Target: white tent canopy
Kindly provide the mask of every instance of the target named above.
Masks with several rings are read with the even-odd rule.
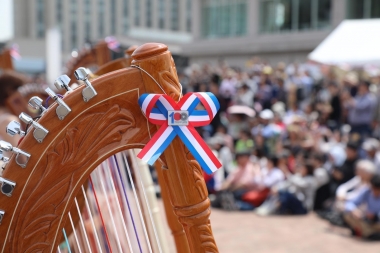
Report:
[[[380,19],[368,19],[364,20],[345,20],[312,52],[309,54],[308,58],[313,61],[326,64],[332,65],[347,64],[356,66],[366,64],[371,64],[380,65]]]

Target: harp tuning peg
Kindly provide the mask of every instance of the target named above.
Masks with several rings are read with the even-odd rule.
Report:
[[[0,226],[1,224],[1,223],[5,214],[5,211],[4,210],[0,210]]]
[[[4,152],[0,150],[0,161],[3,161],[4,163],[8,163],[9,159],[9,158],[4,156],[3,153]]]
[[[72,87],[71,89],[69,85],[71,79],[66,75],[62,75],[56,79],[54,83],[55,87],[59,90],[60,89],[64,89],[69,92],[72,91]]]
[[[33,96],[29,101],[28,104],[29,106],[37,110],[42,114],[46,111],[46,109],[43,105],[43,100],[37,96]]]
[[[49,132],[48,130],[41,125],[35,121],[34,122],[33,118],[28,115],[24,113],[21,113],[19,116],[20,120],[24,122],[26,124],[32,124],[35,129],[33,133],[34,138],[40,143],[41,143]]]
[[[0,177],[1,188],[1,192],[5,195],[9,197],[11,196],[16,185],[16,183],[10,180],[6,179],[2,177]]]
[[[3,152],[12,152],[16,154],[16,163],[23,168],[25,168],[31,156],[30,154],[16,147],[14,147],[9,143],[4,141],[0,141],[0,150]]]
[[[57,102],[58,106],[56,109],[56,113],[59,119],[62,120],[67,116],[67,114],[71,112],[71,110],[67,104],[52,90],[50,88],[46,88],[45,90],[49,96]]]
[[[87,102],[92,98],[97,95],[97,93],[95,89],[93,87],[91,83],[88,79],[90,72],[85,68],[81,67],[76,70],[75,70],[74,74],[77,80],[83,81],[87,87],[82,90],[83,101]]]
[[[14,135],[19,134],[21,137],[25,135],[25,132],[21,130],[21,124],[17,121],[12,121],[7,125],[6,130],[7,134],[11,136],[16,136]]]

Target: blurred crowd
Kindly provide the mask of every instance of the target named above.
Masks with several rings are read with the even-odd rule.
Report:
[[[213,207],[229,210],[253,211],[260,215],[302,215],[314,211],[322,218],[328,220],[332,225],[349,228],[354,236],[376,240],[380,238],[380,144],[379,140],[380,114],[380,71],[370,74],[359,71],[338,72],[335,68],[310,64],[289,64],[279,63],[275,66],[271,66],[258,58],[254,58],[244,69],[228,66],[226,62],[221,61],[216,65],[191,66],[178,76],[186,92],[212,92],[219,100],[221,107],[210,126],[198,129],[222,163],[223,167],[213,175],[204,175],[211,201]]]
[[[355,236],[376,240],[380,238],[380,104],[380,71],[369,75],[360,71],[338,72],[335,68],[310,64],[289,64],[279,63],[275,66],[271,66],[258,58],[253,58],[244,69],[228,66],[226,62],[221,61],[216,65],[191,66],[178,75],[185,92],[212,92],[220,101],[220,110],[209,126],[197,129],[222,163],[223,167],[212,175],[204,175],[211,201],[213,207],[228,210],[253,211],[260,215],[302,215],[314,211],[322,218],[328,220],[332,225],[348,228]],[[3,73],[0,77],[0,128],[4,129],[11,120],[17,120],[7,106],[13,94],[21,89],[27,81],[13,74]],[[7,141],[15,146],[19,140],[0,132],[0,139]]]

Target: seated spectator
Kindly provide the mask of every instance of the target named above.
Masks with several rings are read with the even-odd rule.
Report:
[[[247,150],[236,153],[236,157],[237,167],[233,172],[229,174],[227,178],[221,187],[221,191],[217,192],[215,200],[212,200],[212,205],[215,207],[221,207],[226,210],[251,210],[255,207],[241,199],[243,195],[250,190],[255,188],[255,183],[254,178],[258,175],[259,171],[259,167],[250,161],[250,151]]]
[[[379,141],[373,138],[372,138],[365,140],[362,146],[363,149],[366,153],[366,158],[373,162],[375,165],[378,173],[380,173],[380,152],[378,152],[379,148]]]
[[[368,160],[359,160],[356,166],[356,176],[350,180],[343,184],[338,187],[336,194],[336,199],[334,205],[331,210],[324,213],[320,213],[321,217],[326,219],[333,225],[345,227],[346,225],[343,218],[343,213],[345,206],[346,201],[354,200],[361,192],[369,187],[371,178],[375,175],[376,171],[374,164]]]
[[[278,211],[279,214],[305,214],[313,208],[314,197],[317,186],[317,183],[314,176],[314,167],[311,163],[307,163],[301,167],[300,172],[294,175],[287,173],[287,180],[284,186],[279,190],[274,190],[274,193],[278,196],[278,200],[279,204]]]
[[[256,188],[260,190],[268,188],[268,189],[272,187],[285,179],[285,177],[283,173],[279,168],[279,161],[278,157],[274,156],[272,156],[267,159],[266,167],[262,168],[260,172],[255,178]]]
[[[358,159],[358,144],[355,142],[350,142],[347,144],[346,151],[346,159],[342,166],[333,169],[332,172],[331,193],[335,193],[338,186],[348,181],[354,177],[355,175],[355,166]]]
[[[204,173],[204,177],[209,194],[219,191],[227,175],[232,172],[233,168],[233,157],[232,153],[229,148],[225,146],[225,140],[220,136],[216,135],[208,140],[207,142],[210,147],[223,166],[211,175]]]
[[[255,189],[249,191],[242,196],[242,200],[251,204],[255,207],[259,206],[264,202],[273,186],[284,180],[284,175],[282,171],[278,168],[279,164],[279,160],[276,156],[272,156],[267,159],[266,166],[260,170],[260,174],[259,172],[254,179],[255,185]]]
[[[380,216],[380,175],[374,175],[371,180],[371,186],[364,190],[355,198],[346,202],[345,207],[346,214],[345,212],[344,218],[347,223],[351,229],[353,234],[360,237],[368,239],[378,239],[380,232],[380,224],[379,220]],[[365,207],[362,209],[363,204]]]
[[[312,160],[314,167],[315,168],[313,173],[316,181],[316,186],[317,188],[315,196],[314,205],[314,210],[320,210],[324,208],[324,202],[330,197],[329,182],[330,179],[327,170],[323,167],[325,163],[325,159],[324,155],[320,153],[317,153],[313,155]]]
[[[356,166],[356,176],[350,180],[343,184],[338,187],[336,194],[336,201],[347,201],[355,199],[363,190],[369,188],[371,178],[376,174],[376,169],[374,165],[371,161],[367,160],[359,160]]]
[[[246,130],[242,130],[240,133],[240,137],[237,141],[235,147],[235,152],[239,152],[243,150],[252,150],[254,146],[254,143],[251,137],[250,132]]]
[[[239,85],[236,96],[235,95],[234,100],[235,104],[248,106],[249,107],[253,108],[254,96],[254,94],[248,85],[245,82],[240,85]]]

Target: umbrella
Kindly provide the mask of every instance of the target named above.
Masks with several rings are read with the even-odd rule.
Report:
[[[230,114],[244,114],[250,117],[254,117],[256,113],[255,112],[253,109],[247,106],[239,105],[233,105],[227,109],[227,112]]]

